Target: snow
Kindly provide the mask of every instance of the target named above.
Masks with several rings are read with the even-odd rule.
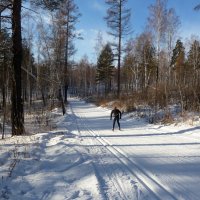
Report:
[[[78,99],[70,98],[67,114],[63,116],[59,115],[59,110],[54,110],[57,114],[57,118],[55,118],[56,128],[55,130],[34,134],[27,136],[8,137],[4,140],[0,140],[0,199],[25,200],[63,200],[61,199],[70,200],[74,199],[85,200],[119,200],[123,199],[138,200],[153,200],[157,199],[168,200],[172,199],[183,200],[200,200],[200,158],[199,154],[200,148],[200,124],[195,123],[195,126],[185,125],[176,126],[172,125],[168,126],[148,124],[143,120],[132,118],[127,114],[122,115],[121,125],[122,131],[116,130],[112,131],[112,121],[110,121],[110,114],[111,110],[86,103]]]

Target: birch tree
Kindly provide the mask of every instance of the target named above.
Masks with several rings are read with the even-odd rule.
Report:
[[[169,65],[170,66],[170,60],[172,55],[172,51],[174,47],[177,36],[177,33],[179,29],[181,23],[179,18],[176,14],[175,10],[172,8],[170,8],[167,12],[167,17],[166,34],[167,49],[168,53],[168,63]],[[171,72],[169,72],[168,77],[170,73]],[[169,67],[169,69],[171,68]]]
[[[157,65],[156,80],[158,83],[159,73],[160,57],[161,47],[161,43],[164,41],[165,37],[166,30],[167,24],[167,13],[166,4],[166,0],[156,0],[156,4],[152,5],[149,7],[150,15],[148,19],[148,25],[152,31],[154,36],[155,36],[155,43],[157,56],[157,60],[158,64]]]
[[[128,74],[127,75],[132,77],[132,82],[134,82],[134,88],[137,93],[140,90],[146,90],[151,83],[152,85],[154,78],[155,80],[155,69],[156,65],[155,60],[155,50],[153,46],[151,33],[145,32],[140,35],[134,40],[130,40],[127,44],[126,52],[124,62],[124,69],[125,67]]]
[[[155,97],[155,118],[157,117],[158,91],[159,72],[160,68],[161,45],[165,38],[166,29],[167,21],[167,17],[166,0],[156,0],[155,4],[154,5],[150,5],[149,9],[150,13],[150,15],[148,19],[148,25],[151,30],[152,30],[153,34],[155,37],[155,42],[157,58],[156,77]]]

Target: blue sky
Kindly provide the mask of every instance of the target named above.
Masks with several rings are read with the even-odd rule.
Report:
[[[78,50],[75,59],[79,59],[86,55],[87,55],[90,61],[95,61],[96,57],[95,56],[95,52],[94,47],[96,42],[97,34],[100,30],[104,37],[105,41],[111,39],[107,34],[108,29],[105,22],[104,18],[106,14],[107,5],[105,5],[105,0],[75,0],[75,3],[79,6],[79,10],[82,15],[80,21],[77,25],[77,30],[81,32],[85,40],[80,41],[80,40],[76,42],[76,46]],[[180,37],[184,40],[191,37],[191,35],[200,35],[200,11],[194,11],[193,9],[196,5],[200,3],[200,0],[168,0],[167,7],[172,9],[172,7],[176,10],[176,14],[180,17],[181,25],[179,32]],[[147,21],[147,17],[149,16],[149,12],[148,8],[151,4],[155,4],[155,0],[128,0],[128,6],[132,11],[131,24],[133,31],[133,37],[139,34],[143,31]]]

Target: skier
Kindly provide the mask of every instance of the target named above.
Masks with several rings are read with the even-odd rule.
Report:
[[[120,130],[121,130],[120,127],[119,119],[121,119],[121,112],[118,108],[117,110],[117,107],[116,107],[111,111],[110,120],[112,120],[112,116],[114,115],[113,126],[113,130],[112,128],[113,132],[115,127],[115,123],[117,120],[117,122],[119,129]]]

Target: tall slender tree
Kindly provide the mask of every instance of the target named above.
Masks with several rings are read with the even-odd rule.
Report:
[[[11,39],[7,31],[5,30],[1,30],[0,35],[0,82],[3,84],[0,84],[0,89],[2,93],[2,97],[3,103],[2,101],[3,113],[3,117],[2,134],[2,138],[4,138],[5,130],[6,115],[7,109],[6,99],[8,95],[9,76],[9,70],[8,66],[10,66],[11,54]]]
[[[166,29],[167,25],[167,10],[166,6],[167,0],[156,0],[155,4],[149,6],[150,15],[148,19],[148,25],[152,31],[154,36],[155,36],[155,42],[157,58],[156,76],[156,80],[155,99],[155,118],[157,118],[158,100],[158,86],[160,70],[161,50],[161,45],[165,38]]]
[[[75,3],[74,0],[63,0],[65,1],[61,4],[59,14],[62,20],[63,27],[65,34],[65,70],[64,75],[65,73],[64,94],[64,98],[65,104],[67,101],[68,82],[69,80],[68,75],[69,77],[68,70],[71,56],[75,54],[76,50],[73,42],[75,38],[81,39],[80,35],[74,30],[76,30],[75,26],[77,22],[78,22],[81,15],[78,7]]]
[[[156,0],[156,2],[154,5],[150,5],[149,10],[150,11],[150,15],[148,19],[148,25],[152,31],[154,36],[155,36],[155,43],[158,62],[157,73],[157,80],[159,76],[159,62],[161,47],[161,43],[164,41],[165,37],[166,30],[167,24],[167,15],[166,0]]]
[[[172,8],[170,8],[167,12],[167,20],[166,33],[167,51],[168,70],[168,72],[166,78],[168,83],[165,83],[169,85],[170,81],[170,68],[171,70],[170,63],[172,55],[172,52],[175,45],[175,43],[177,39],[177,33],[181,23],[179,18],[176,14],[175,10]]]
[[[117,0],[119,1],[113,0],[106,0],[106,4],[110,7],[107,10],[107,15],[105,18],[106,22],[107,20],[107,26],[112,30],[108,33],[113,36],[117,39],[117,42],[112,44],[116,47],[117,65],[118,72],[117,81],[117,93],[118,99],[120,96],[120,70],[121,66],[122,48],[122,38],[127,35],[131,33],[130,20],[131,14],[131,10],[126,8],[126,3],[127,5],[128,0]]]

